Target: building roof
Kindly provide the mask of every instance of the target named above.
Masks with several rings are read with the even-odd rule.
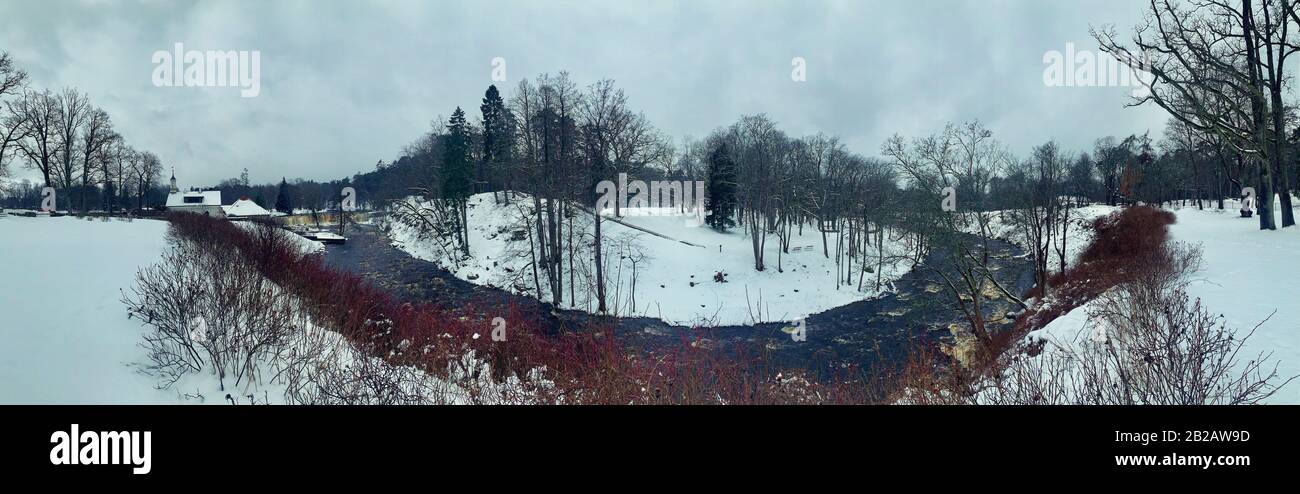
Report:
[[[258,205],[252,200],[242,198],[231,205],[223,206],[224,213],[228,217],[251,217],[270,216],[270,212]]]
[[[221,191],[192,191],[190,192],[178,192],[169,194],[166,205],[169,208],[179,207],[214,206],[221,206]],[[190,202],[195,200],[196,197],[202,201],[196,202]],[[190,198],[189,202],[185,199]]]

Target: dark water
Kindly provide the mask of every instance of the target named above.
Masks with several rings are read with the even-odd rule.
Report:
[[[357,225],[349,231],[347,244],[326,246],[325,259],[331,266],[356,273],[407,301],[426,302],[489,319],[511,304],[521,309],[524,317],[534,317],[551,332],[584,331],[591,327],[613,327],[619,341],[637,351],[652,351],[690,341],[723,351],[738,346],[763,352],[778,364],[831,373],[849,363],[865,368],[896,363],[914,346],[952,340],[948,325],[960,322],[960,314],[951,305],[951,295],[936,290],[942,285],[934,271],[920,265],[894,282],[894,292],[811,315],[805,322],[806,340],[797,342],[784,330],[790,323],[694,328],[671,325],[652,317],[617,318],[594,316],[578,311],[556,310],[538,300],[461,280],[430,262],[418,260],[391,246],[385,234],[373,226]],[[1012,293],[1022,293],[1032,286],[1032,265],[1013,244],[993,241],[995,275]],[[1003,314],[1015,308],[1000,297],[987,305],[985,314]],[[935,251],[923,265],[940,266],[945,253]],[[1009,318],[1002,326],[1010,327]]]

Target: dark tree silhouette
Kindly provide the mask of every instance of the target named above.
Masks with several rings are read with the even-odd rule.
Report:
[[[707,188],[708,198],[706,206],[708,214],[706,222],[709,226],[719,231],[724,231],[735,226],[734,216],[736,205],[736,168],[725,143],[718,146],[710,155],[708,163],[708,181]]]

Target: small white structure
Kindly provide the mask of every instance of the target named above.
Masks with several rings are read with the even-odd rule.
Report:
[[[231,220],[260,219],[266,219],[271,217],[271,213],[254,202],[247,197],[243,197],[230,205],[222,207],[225,217]]]
[[[224,217],[224,211],[222,207],[221,191],[198,191],[180,192],[177,187],[174,171],[170,181],[170,189],[166,204],[167,211],[189,212],[219,217]]]
[[[169,194],[166,206],[169,211],[188,212],[220,217],[224,217],[224,211],[221,204],[221,191],[192,191],[190,192],[174,192]]]

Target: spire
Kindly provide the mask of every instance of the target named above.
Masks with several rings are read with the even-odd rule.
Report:
[[[170,182],[170,187],[169,192],[173,194],[179,192],[177,185],[177,180],[175,176],[175,171],[173,166],[172,175]]]

